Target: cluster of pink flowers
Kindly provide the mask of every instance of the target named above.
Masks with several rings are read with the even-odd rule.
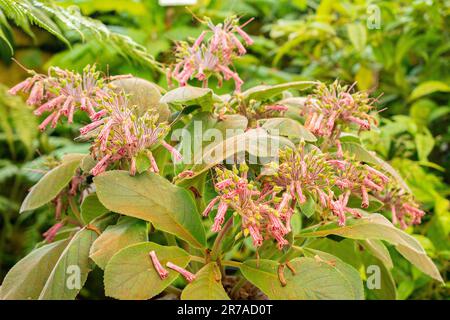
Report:
[[[173,70],[170,71],[169,78],[175,78],[181,86],[185,86],[189,80],[195,78],[203,82],[204,86],[207,86],[208,79],[211,75],[215,75],[219,81],[219,87],[224,79],[226,80],[233,79],[235,83],[236,91],[240,91],[243,82],[237,73],[231,70],[234,57],[245,55],[246,51],[245,47],[237,37],[236,34],[241,36],[246,45],[250,45],[254,42],[247,33],[242,30],[243,26],[238,25],[239,19],[235,17],[231,17],[226,19],[223,24],[214,25],[209,19],[205,21],[210,29],[209,31],[203,31],[191,46],[184,42],[177,43],[177,56],[178,60]],[[213,35],[206,40],[206,35],[211,31]]]
[[[94,176],[104,172],[110,164],[122,162],[122,165],[128,165],[130,174],[134,175],[136,172],[136,158],[141,154],[148,157],[151,165],[150,170],[154,172],[159,172],[155,159],[152,154],[151,149],[160,143],[171,152],[176,160],[181,160],[181,156],[179,152],[163,140],[169,128],[167,124],[163,123],[158,123],[158,115],[155,111],[151,109],[147,111],[141,116],[136,116],[136,106],[130,106],[125,95],[121,94],[112,94],[111,98],[105,100],[102,105],[103,109],[99,112],[105,113],[102,118],[91,123],[80,129],[81,135],[88,135],[93,132],[94,140],[91,146],[91,154],[98,162],[91,171]]]
[[[372,104],[375,100],[369,98],[367,93],[363,92],[358,92],[351,94],[352,87],[342,86],[336,81],[330,86],[323,84],[319,84],[315,89],[314,93],[309,96],[301,113],[305,118],[305,127],[318,136],[332,137],[338,135],[343,126],[354,124],[358,126],[360,130],[370,130],[372,124],[377,124],[375,119],[368,114],[372,108]]]
[[[73,122],[74,113],[78,110],[86,112],[93,121],[102,116],[95,110],[103,99],[107,96],[110,89],[99,71],[95,71],[95,66],[88,66],[84,68],[82,75],[75,72],[61,69],[57,67],[51,67],[47,75],[37,74],[32,71],[28,71],[33,75],[9,90],[9,93],[16,95],[20,92],[29,93],[27,104],[37,107],[34,111],[35,115],[39,116],[48,112],[49,114],[39,126],[40,130],[45,130],[49,124],[54,129],[62,116],[67,117],[69,123]]]
[[[179,152],[163,140],[169,128],[166,123],[158,123],[158,114],[156,110],[150,109],[142,116],[138,116],[137,106],[131,106],[128,97],[124,92],[117,89],[110,81],[128,76],[103,77],[101,73],[95,70],[95,66],[87,66],[81,74],[55,67],[49,70],[48,76],[36,74],[10,89],[10,93],[15,94],[21,91],[29,94],[28,103],[37,106],[34,112],[38,116],[46,112],[51,112],[39,127],[42,131],[50,124],[55,128],[61,116],[66,116],[70,124],[73,120],[74,113],[78,110],[86,112],[92,122],[81,128],[80,132],[82,136],[93,138],[91,149],[91,154],[98,162],[91,171],[92,175],[97,175],[105,171],[110,165],[119,163],[121,167],[128,167],[133,176],[136,172],[136,159],[141,153],[149,158],[152,171],[159,172],[156,162],[150,150],[157,145],[161,144],[171,152],[175,159],[179,161],[181,157]],[[73,186],[74,191],[77,186]]]
[[[169,272],[163,267],[158,258],[155,251],[153,250],[149,252],[149,253],[152,263],[161,280],[163,280],[167,278],[169,274]],[[191,281],[195,280],[196,276],[187,270],[169,261],[169,262],[166,263],[166,267],[171,269],[181,274],[188,282],[193,282]]]
[[[382,199],[390,209],[392,214],[392,222],[394,225],[399,224],[402,229],[406,229],[410,225],[420,224],[422,218],[425,214],[425,212],[419,208],[419,206],[415,201],[412,195],[406,191],[402,188],[393,183],[388,186],[388,190]]]
[[[285,194],[281,198],[277,196],[277,190],[269,186],[260,190],[259,189],[256,181],[251,183],[247,180],[248,167],[243,163],[239,169],[235,168],[232,170],[216,168],[216,175],[218,180],[214,187],[219,195],[212,200],[203,212],[203,216],[207,216],[218,202],[218,207],[212,228],[213,233],[220,231],[225,220],[225,215],[228,209],[233,210],[235,215],[240,216],[242,223],[242,234],[246,236],[250,235],[253,241],[255,247],[260,247],[265,239],[271,238],[276,240],[280,249],[289,243],[284,237],[291,231],[290,221],[293,211],[288,205],[290,198],[290,194]]]
[[[349,213],[356,217],[360,216],[356,210],[347,206],[351,190],[343,190],[339,196],[335,196],[333,188],[341,179],[337,174],[334,161],[328,160],[328,156],[315,147],[311,146],[311,150],[307,150],[305,142],[301,140],[298,150],[293,150],[289,148],[279,151],[279,165],[275,164],[271,164],[271,169],[275,171],[271,174],[264,176],[264,184],[273,187],[271,188],[281,187],[283,191],[290,195],[291,205],[302,204],[307,201],[307,195],[316,198],[322,209],[322,215],[326,216],[329,211],[338,218],[339,225],[344,225],[346,220],[346,213]]]

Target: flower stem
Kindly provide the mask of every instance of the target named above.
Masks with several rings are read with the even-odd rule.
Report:
[[[233,224],[233,217],[231,217],[226,223],[222,229],[217,236],[213,245],[212,251],[211,252],[211,256],[212,260],[217,260],[220,254],[221,249],[221,245],[223,240]]]

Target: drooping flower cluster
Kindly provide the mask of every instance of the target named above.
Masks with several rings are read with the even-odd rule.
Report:
[[[387,208],[391,210],[392,216],[392,223],[395,225],[399,224],[402,229],[406,229],[410,225],[420,224],[422,218],[426,213],[420,209],[413,196],[403,188],[399,186],[392,183],[388,185],[388,189],[385,195],[382,199],[386,204]]]
[[[208,78],[212,75],[217,76],[220,86],[223,78],[226,80],[233,79],[235,83],[235,89],[239,92],[243,82],[237,73],[231,70],[234,57],[245,55],[246,51],[245,47],[237,37],[236,34],[241,36],[246,45],[250,45],[254,42],[247,33],[242,30],[243,26],[238,25],[239,19],[235,17],[231,17],[226,19],[223,24],[214,25],[208,18],[205,22],[211,30],[203,32],[191,46],[185,42],[178,42],[176,50],[177,62],[173,70],[170,71],[169,78],[175,78],[181,86],[185,86],[189,80],[195,78],[203,82],[204,86],[207,86]],[[206,39],[209,32],[212,32],[212,36]]]
[[[213,233],[220,231],[225,220],[225,215],[228,209],[233,210],[234,214],[240,216],[242,223],[242,232],[244,236],[250,235],[253,241],[255,247],[260,247],[265,239],[271,238],[276,240],[280,249],[289,243],[284,237],[291,231],[290,221],[293,211],[287,204],[291,196],[287,192],[281,197],[277,196],[277,189],[271,187],[259,189],[256,181],[250,183],[247,178],[248,168],[245,164],[241,164],[239,171],[236,167],[232,170],[216,168],[217,181],[215,188],[218,194],[209,204],[203,212],[203,216],[207,216],[218,202],[218,207],[212,228]]]
[[[96,71],[95,66],[88,66],[84,68],[82,75],[68,70],[63,70],[57,67],[50,67],[48,75],[38,74],[29,70],[33,75],[9,90],[9,93],[16,94],[19,92],[30,93],[26,103],[36,107],[34,114],[39,116],[45,113],[50,113],[40,125],[40,130],[45,130],[49,124],[54,129],[61,117],[67,117],[69,123],[73,122],[74,113],[78,110],[86,112],[92,120],[97,120],[102,116],[96,110],[103,99],[109,95],[110,88],[102,76],[100,72]]]
[[[305,127],[318,136],[332,137],[337,135],[343,127],[352,124],[357,125],[360,130],[369,130],[372,124],[377,125],[376,120],[369,113],[372,109],[372,104],[375,100],[368,97],[367,92],[359,92],[351,93],[352,87],[342,86],[336,81],[330,87],[322,83],[316,87],[313,94],[309,96],[301,113],[305,118]]]
[[[301,140],[298,150],[287,149],[279,151],[279,165],[272,163],[270,168],[276,172],[263,178],[266,183],[273,187],[281,187],[289,193],[294,203],[303,204],[307,199],[307,195],[311,196],[317,200],[322,209],[322,214],[326,215],[328,211],[338,218],[339,225],[344,225],[346,220],[346,212],[356,217],[360,217],[360,213],[347,205],[351,195],[356,195],[362,198],[361,208],[367,208],[369,204],[369,192],[381,192],[389,180],[387,176],[372,167],[350,159],[331,159],[329,154],[322,153],[317,147],[307,145]]]
[[[169,128],[166,123],[158,123],[158,115],[155,111],[151,109],[147,111],[141,116],[137,116],[136,106],[130,106],[125,95],[117,94],[104,101],[102,106],[103,118],[95,121],[80,129],[80,132],[83,136],[95,131],[94,140],[91,146],[91,155],[98,161],[95,167],[90,171],[94,176],[103,172],[111,164],[121,162],[128,164],[130,174],[134,175],[136,172],[136,158],[141,154],[149,159],[151,166],[150,170],[154,172],[159,172],[156,162],[152,154],[151,149],[160,143],[165,147],[179,160],[181,156],[178,151],[164,141],[163,138],[166,134]]]
[[[21,91],[29,94],[28,103],[37,106],[34,112],[38,116],[46,112],[51,113],[39,126],[42,131],[50,124],[54,128],[62,116],[66,116],[70,124],[73,120],[74,113],[79,110],[87,113],[92,122],[81,128],[80,132],[83,137],[92,139],[91,154],[98,162],[91,171],[94,176],[106,170],[109,165],[118,163],[122,167],[128,167],[133,176],[136,172],[136,158],[141,155],[148,158],[151,165],[150,170],[155,172],[159,171],[151,151],[156,145],[161,144],[171,152],[175,159],[180,160],[181,156],[178,151],[164,141],[163,138],[169,129],[166,122],[158,123],[158,111],[150,109],[143,115],[136,111],[140,106],[133,106],[124,91],[114,85],[110,81],[129,76],[124,75],[105,78],[101,73],[95,70],[95,66],[87,66],[81,74],[55,67],[50,68],[48,76],[32,73],[34,75],[11,89],[9,93],[16,94]]]

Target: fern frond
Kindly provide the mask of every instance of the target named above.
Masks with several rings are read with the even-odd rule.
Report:
[[[113,32],[105,25],[99,21],[82,15],[77,7],[73,6],[66,8],[59,6],[51,1],[39,0],[0,0],[0,12],[30,36],[34,37],[30,26],[35,25],[47,31],[65,43],[70,46],[68,34],[74,31],[80,35],[81,41],[88,39],[97,41],[104,46],[113,48],[117,53],[126,58],[140,63],[144,65],[148,65],[163,73],[164,71],[162,65],[156,61],[154,57],[147,52],[146,48],[136,42],[127,36]],[[0,39],[7,42],[10,47],[12,47],[7,38],[0,33]],[[9,27],[8,22],[0,20],[0,24]]]

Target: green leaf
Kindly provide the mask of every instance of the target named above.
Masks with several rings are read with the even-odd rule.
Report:
[[[387,241],[395,246],[397,250],[408,260],[423,272],[435,279],[442,282],[442,278],[437,268],[432,261],[426,254],[423,248],[417,240],[401,230],[392,225],[390,221],[380,214],[370,214],[358,219],[351,219],[347,220],[347,225],[340,227],[335,222],[321,226],[315,230],[311,230],[311,228],[305,229],[300,233],[300,237],[324,237],[331,234],[358,240],[377,239]]]
[[[141,173],[146,171],[150,168],[151,164],[151,162],[148,156],[145,152],[141,152],[137,155],[136,160],[136,169],[138,173]]]
[[[203,226],[192,195],[186,190],[176,186],[157,174],[151,173],[145,173],[132,177],[125,171],[109,171],[94,178],[94,181],[99,199],[105,207],[112,211],[152,222],[156,228],[173,234],[188,242],[195,247],[202,248],[206,246],[206,240],[205,231]]]
[[[360,241],[360,244],[372,255],[378,259],[383,262],[383,263],[388,269],[392,269],[393,268],[393,264],[389,251],[381,240],[373,239],[370,239],[366,240]]]
[[[302,138],[308,142],[314,142],[318,139],[307,129],[297,121],[289,118],[271,118],[269,119],[264,119],[259,121],[263,128],[267,130],[269,134],[273,134],[272,130],[276,130],[279,135],[287,137],[295,142],[299,142]]]
[[[450,92],[450,86],[444,82],[438,81],[427,81],[422,83],[413,90],[409,98],[409,100],[413,100],[435,92]]]
[[[278,277],[278,263],[274,261],[262,259],[258,260],[250,260],[246,261],[241,265],[240,269],[244,276],[248,280],[264,292],[270,299],[277,300],[325,300],[329,299],[344,300],[351,300],[356,298],[352,285],[349,282],[335,267],[325,262],[321,262],[315,259],[305,257],[292,259],[289,264],[295,269],[295,276],[289,268],[284,268],[283,272],[287,285],[283,287]]]
[[[294,82],[289,82],[281,84],[275,85],[262,85],[254,87],[243,92],[242,93],[243,98],[248,101],[249,100],[255,100],[260,101],[268,99],[280,94],[285,91],[289,89],[305,90],[319,83],[312,81],[298,81]]]
[[[166,270],[170,273],[166,279],[161,280],[152,263],[149,252],[154,250],[161,264],[165,267],[166,263],[169,261],[183,268],[189,263],[189,255],[183,250],[177,247],[162,246],[151,242],[145,242],[132,245],[121,250],[111,258],[106,267],[104,276],[105,294],[108,296],[119,299],[129,299],[140,300],[149,299],[159,294],[175,280],[180,274],[166,267]]]
[[[231,157],[237,154],[241,155],[245,152],[247,152],[252,156],[261,160],[273,157],[277,155],[277,150],[286,146],[293,148],[295,147],[291,141],[283,137],[269,135],[265,129],[261,128],[251,129],[241,134],[236,135],[217,143],[209,145],[205,148],[203,154],[196,155],[194,161],[194,165],[191,169],[194,173],[194,175],[188,179],[191,179],[214,166]]]
[[[84,199],[81,205],[80,209],[81,213],[81,217],[84,222],[84,223],[88,223],[98,217],[110,211],[102,205],[97,196],[96,193],[92,193],[87,196]]]
[[[315,214],[315,206],[316,204],[312,196],[310,195],[307,196],[307,200],[305,203],[301,204],[299,204],[301,211],[305,216],[309,218]]]
[[[427,134],[421,134],[419,133],[414,136],[416,145],[419,161],[424,161],[424,162],[428,161],[428,155],[430,154],[434,147],[435,141],[432,135],[428,132]]]
[[[304,248],[305,256],[316,257],[317,255],[321,259],[329,263],[345,278],[352,288],[355,301],[356,300],[364,300],[364,290],[362,281],[358,271],[355,268],[339,259],[339,258],[329,253],[309,248]]]
[[[38,299],[39,296],[51,272],[54,265],[55,265],[64,249],[70,241],[66,239],[51,243],[34,250],[14,265],[8,272],[3,281],[0,291],[0,298],[3,300],[15,300]]]
[[[363,260],[366,272],[367,280],[366,288],[367,298],[379,300],[395,300],[397,297],[397,290],[395,282],[392,275],[390,271],[384,263],[373,255],[363,252],[361,255],[362,260]],[[379,277],[379,287],[374,287],[368,288],[367,284],[375,280],[369,277]],[[376,267],[380,268],[379,269],[380,273],[376,273]]]
[[[197,272],[195,280],[186,286],[181,295],[181,300],[230,300],[222,285],[221,280],[222,275],[220,270],[218,266],[215,262],[210,262]]]
[[[49,202],[53,199],[68,185],[79,166],[81,161],[86,156],[83,154],[71,154],[64,157],[61,164],[50,171],[34,186],[32,188],[22,204],[20,212],[36,209]]]
[[[212,106],[213,102],[213,91],[208,88],[201,88],[189,86],[183,86],[185,87],[180,87],[173,90],[169,91],[160,99],[160,103],[167,103],[186,106],[195,105],[200,105],[203,111],[211,111]]]
[[[46,300],[66,300],[75,299],[87,279],[89,272],[94,268],[94,264],[89,260],[89,252],[92,244],[98,236],[95,231],[84,227],[73,236],[60,256],[53,268],[39,296],[39,299]],[[95,228],[102,230],[112,221],[114,215],[109,215],[98,219],[92,223]]]
[[[347,32],[350,40],[355,49],[357,50],[359,54],[362,54],[365,48],[367,40],[367,35],[366,28],[363,24],[359,23],[350,23],[352,24],[347,24]]]
[[[121,217],[116,225],[108,226],[104,232],[96,239],[91,248],[89,257],[102,269],[105,269],[108,262],[117,252],[126,247],[133,244],[148,241],[147,222],[135,218],[127,217]]]

